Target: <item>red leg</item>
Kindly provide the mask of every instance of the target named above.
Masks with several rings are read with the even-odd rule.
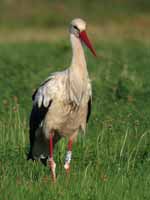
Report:
[[[72,139],[69,139],[68,146],[68,151],[72,151],[72,143],[73,145]]]
[[[49,155],[50,153],[49,162],[51,173],[52,179],[55,183],[56,177],[55,171],[56,165],[56,164],[53,159],[53,137],[51,133],[50,137],[49,146]]]
[[[70,170],[70,165],[72,153],[72,143],[73,145],[72,139],[69,139],[68,145],[68,149],[66,150],[68,150],[66,155],[64,169],[65,167],[67,174]]]

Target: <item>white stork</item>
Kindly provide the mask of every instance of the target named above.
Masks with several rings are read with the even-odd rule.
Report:
[[[53,158],[53,150],[54,146],[60,138],[64,137],[68,137],[68,147],[64,167],[68,173],[69,170],[72,152],[72,146],[73,142],[76,138],[80,129],[85,130],[86,126],[91,110],[91,95],[92,97],[91,85],[87,69],[86,61],[82,45],[82,40],[96,57],[96,53],[89,40],[85,31],[86,29],[86,24],[84,20],[78,18],[71,21],[69,28],[69,30],[72,48],[73,53],[70,67],[64,71],[51,74],[39,87],[34,93],[32,98],[33,100],[33,106],[30,118],[30,150],[28,155],[28,159],[36,160],[39,159],[46,165],[48,159],[51,172],[52,178],[55,182],[56,177],[55,172],[56,165]]]

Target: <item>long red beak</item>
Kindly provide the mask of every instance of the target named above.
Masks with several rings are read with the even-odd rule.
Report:
[[[81,31],[83,32],[80,32],[79,37],[80,35],[80,38],[86,45],[91,51],[95,57],[96,55],[97,57],[96,52],[91,43],[90,40],[89,40],[87,35],[85,31]]]

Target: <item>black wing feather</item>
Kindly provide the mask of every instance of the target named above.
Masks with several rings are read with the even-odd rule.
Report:
[[[92,103],[91,96],[88,102],[88,107],[87,118],[86,122],[88,123],[89,118],[91,114],[91,109],[92,105],[91,107]]]
[[[39,89],[36,89],[33,94],[32,97],[32,101],[34,101],[36,94],[38,90]]]
[[[50,104],[46,107],[45,108],[42,103],[42,106],[39,108],[37,104],[34,105],[31,112],[29,125],[30,127],[29,133],[30,135],[30,150],[28,155],[28,159],[32,159],[33,161],[32,150],[34,144],[35,138],[35,133],[36,131],[39,127],[41,123],[45,117],[52,102],[52,100],[48,103]],[[35,96],[35,92],[33,95]]]

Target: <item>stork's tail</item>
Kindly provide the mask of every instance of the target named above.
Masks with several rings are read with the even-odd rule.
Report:
[[[31,149],[27,155],[27,160],[31,160],[30,159],[34,161],[33,154],[32,156],[32,152]]]
[[[40,158],[41,163],[45,166],[47,165],[47,161],[48,157],[43,157],[45,158],[41,157]],[[30,151],[27,155],[27,160],[30,160],[35,161],[35,159]],[[38,160],[39,160],[39,159],[38,158]]]
[[[46,167],[48,156],[48,144],[42,139],[41,138],[41,137],[37,138],[36,138],[34,142],[35,143],[31,145],[30,148],[29,153],[27,155],[27,160],[33,160],[31,161],[40,160]]]

